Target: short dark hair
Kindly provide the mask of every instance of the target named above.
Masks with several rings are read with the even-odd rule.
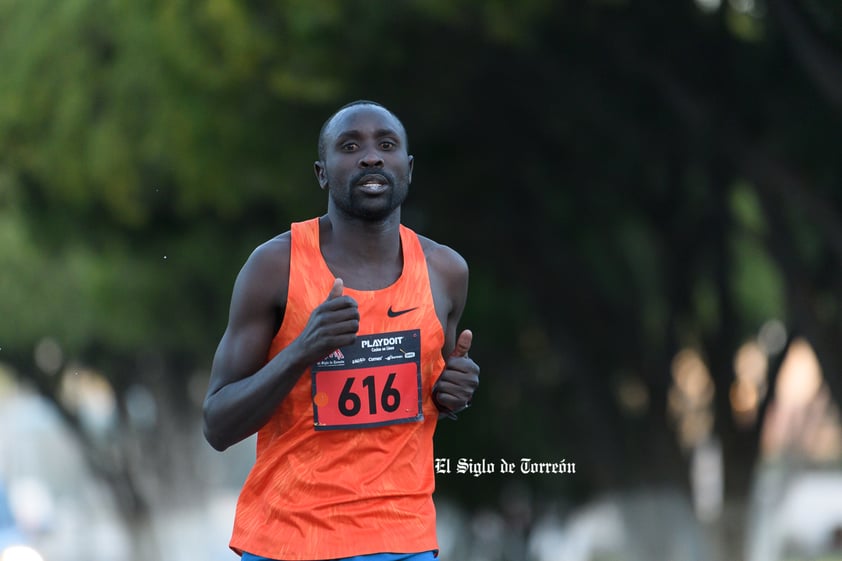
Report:
[[[326,156],[325,133],[329,125],[336,116],[345,109],[356,106],[367,105],[378,107],[386,111],[394,117],[404,129],[403,125],[399,118],[390,110],[380,103],[370,100],[360,99],[345,104],[338,109],[329,117],[324,122],[320,130],[317,147],[319,160],[324,161]]]

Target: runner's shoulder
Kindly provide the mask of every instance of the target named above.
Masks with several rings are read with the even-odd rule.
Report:
[[[253,250],[244,264],[240,273],[240,280],[248,284],[272,290],[286,285],[289,276],[290,250],[290,232],[285,232],[262,243]]]
[[[430,268],[441,274],[445,274],[448,276],[460,276],[468,274],[468,266],[466,261],[457,251],[446,245],[437,242],[419,234],[418,238],[427,261]]]
[[[289,230],[264,242],[255,248],[249,257],[249,261],[254,261],[261,265],[275,266],[284,263],[289,263],[291,243],[291,234]]]

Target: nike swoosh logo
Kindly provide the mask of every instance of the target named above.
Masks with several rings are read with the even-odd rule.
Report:
[[[398,310],[396,311],[392,309],[391,305],[387,311],[387,315],[392,318],[405,314],[412,311],[416,310],[418,307],[408,308],[410,309]]]

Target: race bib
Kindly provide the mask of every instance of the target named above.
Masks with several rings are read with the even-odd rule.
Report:
[[[314,426],[316,430],[356,429],[419,421],[423,419],[422,404],[420,357],[420,329],[405,331],[358,336],[353,344],[338,349],[314,365],[311,369]]]

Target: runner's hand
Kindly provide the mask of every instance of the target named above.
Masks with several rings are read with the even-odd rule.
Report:
[[[359,326],[360,319],[357,302],[350,296],[342,295],[344,285],[342,279],[337,277],[325,301],[313,310],[304,329],[295,342],[300,345],[308,363],[314,363],[320,360],[338,348],[354,343]]]
[[[479,367],[468,355],[472,340],[472,331],[464,330],[459,336],[454,350],[446,360],[445,368],[433,389],[433,401],[441,411],[451,414],[461,411],[470,406],[475,392],[479,384]]]

